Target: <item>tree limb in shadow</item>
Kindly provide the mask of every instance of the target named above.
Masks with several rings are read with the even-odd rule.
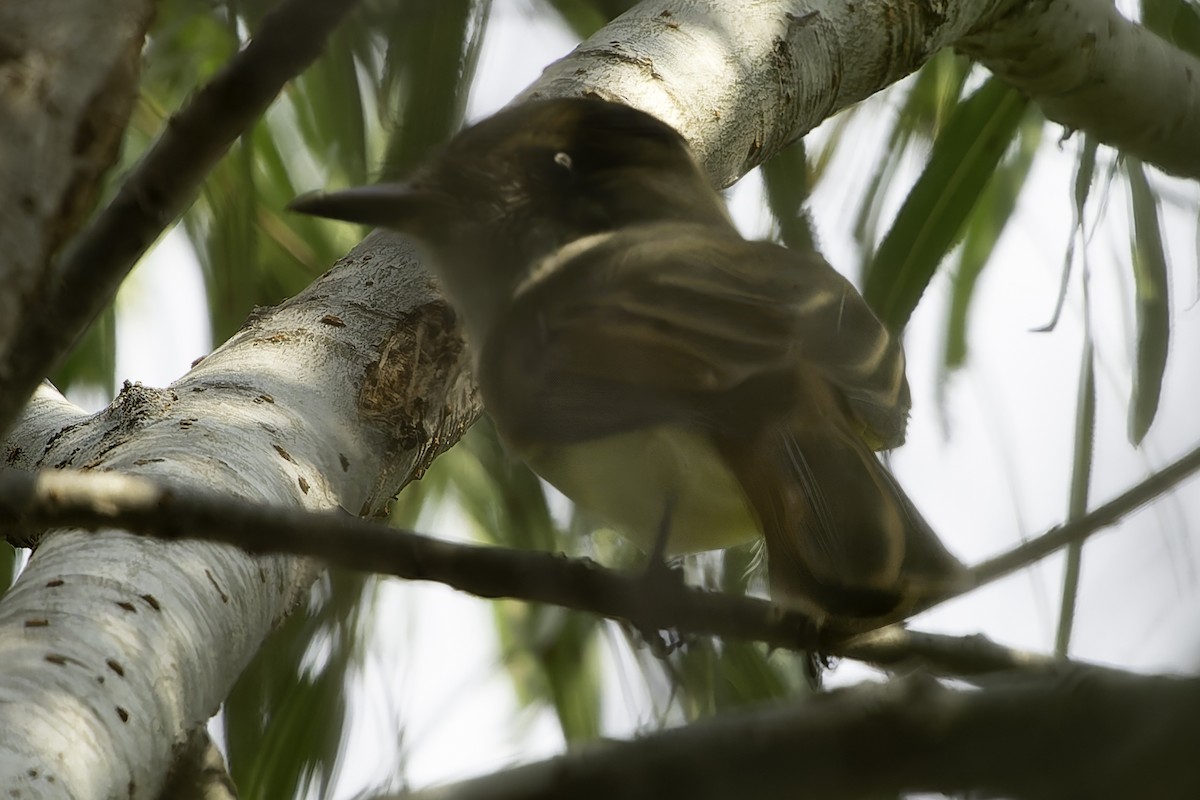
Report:
[[[827,800],[892,796],[907,791],[974,792],[1028,800],[1147,798],[1185,800],[1200,796],[1200,771],[1194,769],[1194,743],[1200,735],[1200,679],[1138,676],[1079,665],[1064,666],[1003,675],[981,690],[949,689],[928,676],[914,675],[881,685],[865,684],[806,698],[804,702],[723,715],[633,740],[599,744],[566,755],[414,795],[414,800],[540,800],[549,798],[651,800],[674,796],[703,800],[737,797],[772,798],[818,797]]]
[[[645,633],[671,629],[686,634],[765,642],[773,647],[819,651],[892,668],[918,663],[931,671],[957,675],[973,675],[1045,662],[1045,657],[1009,650],[980,637],[963,638],[913,632],[896,625],[851,637],[832,636],[806,615],[751,597],[730,596],[620,573],[584,559],[570,559],[558,554],[458,544],[385,527],[344,514],[318,514],[261,505],[231,498],[163,489],[144,479],[113,473],[31,472],[0,470],[0,524],[15,543],[26,544],[29,530],[50,527],[118,528],[162,538],[201,538],[233,544],[253,552],[283,552],[318,557],[341,566],[417,580],[437,581],[484,598],[508,597],[557,605],[626,620]],[[1054,530],[980,566],[976,586],[1028,564],[1071,541],[1080,541],[1178,483],[1200,466],[1199,448],[1078,521]]]
[[[186,106],[170,119],[164,131],[127,178],[114,198],[66,248],[53,268],[58,288],[43,304],[44,313],[33,317],[0,359],[7,368],[5,391],[0,392],[0,432],[6,431],[38,383],[66,353],[88,325],[112,299],[121,281],[163,230],[189,206],[202,181],[236,139],[259,119],[287,82],[318,57],[328,32],[357,4],[352,0],[283,0],[265,16],[253,39],[206,85],[196,92]]]

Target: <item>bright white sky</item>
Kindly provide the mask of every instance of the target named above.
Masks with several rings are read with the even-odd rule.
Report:
[[[1050,318],[1071,222],[1070,190],[1076,142],[1055,149],[1051,127],[1017,213],[979,287],[970,332],[971,360],[946,391],[948,424],[945,436],[935,402],[937,365],[949,280],[940,273],[912,319],[906,339],[914,405],[907,443],[893,458],[894,472],[948,546],[968,563],[996,554],[1064,519],[1067,501],[1082,331],[1079,267],[1063,319],[1055,333],[1030,333]],[[452,780],[558,752],[563,745],[553,715],[545,709],[519,712],[497,654],[490,604],[439,586],[388,581],[381,593],[377,629],[363,681],[352,691],[355,727],[338,796],[345,797],[391,773],[400,758],[412,787]],[[1173,321],[1170,359],[1160,415],[1143,448],[1135,452],[1125,440],[1132,316],[1127,227],[1128,196],[1117,183],[1088,250],[1092,273],[1093,320],[1099,353],[1097,448],[1092,505],[1105,501],[1200,441],[1199,381],[1200,314],[1197,310],[1196,184],[1161,179],[1191,203],[1188,212],[1169,206],[1163,211],[1173,274]],[[1200,665],[1196,516],[1200,487],[1194,483],[1087,544],[1073,656],[1141,670],[1195,671]],[[136,272],[120,295],[118,377],[162,386],[178,378],[210,345],[198,266],[181,234],[173,232]],[[986,635],[1007,645],[1045,652],[1052,649],[1061,582],[1061,557],[928,613],[913,625],[921,630]],[[499,108],[575,44],[571,35],[523,0],[497,0],[468,113],[475,120]],[[825,256],[850,276],[857,261],[847,225],[871,170],[886,124],[870,130],[864,121],[887,119],[888,100],[872,99],[880,112],[861,116],[810,205]],[[607,734],[626,737],[647,717],[646,690],[620,647],[607,649]],[[750,175],[730,193],[735,219],[747,236],[766,236],[769,223],[756,175]],[[455,508],[427,512],[421,528],[453,539],[471,536]],[[868,671],[845,663],[833,674],[833,682],[854,682]],[[922,164],[912,158],[905,168],[910,182]],[[901,199],[895,196],[883,217],[888,220]],[[822,141],[820,128],[808,142]]]

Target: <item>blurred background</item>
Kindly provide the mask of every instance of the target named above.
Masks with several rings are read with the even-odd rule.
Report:
[[[947,51],[902,82],[831,120],[727,191],[736,221],[745,235],[819,248],[905,336],[914,406],[907,444],[889,457],[900,481],[952,551],[970,564],[995,554],[1117,494],[1200,442],[1199,186],[1163,176],[1052,123],[981,69]],[[549,755],[596,737],[626,737],[742,705],[807,691],[801,656],[747,644],[692,640],[661,661],[622,625],[559,609],[479,600],[441,587],[333,572],[314,588],[309,604],[270,639],[213,724],[243,798],[349,797],[381,788],[422,787]],[[235,331],[254,306],[276,304],[308,284],[362,238],[363,229],[283,213],[285,203],[303,190],[353,185],[405,173],[464,123],[496,111],[579,41],[632,4],[618,0],[368,0],[334,35],[323,58],[291,87],[210,176],[201,198],[146,258],[55,380],[75,402],[93,410],[108,403],[122,380],[165,386]],[[1200,662],[1197,520],[1200,489],[1193,481],[1085,544],[913,620],[918,630],[985,635],[1006,645],[1147,671],[1196,672]],[[620,567],[644,557],[571,507],[505,453],[485,420],[395,502],[395,523],[451,539],[564,551]],[[273,0],[163,0],[145,54],[142,92],[125,145],[125,167],[138,158],[172,112],[243,43]],[[1120,2],[1123,12],[1200,55],[1200,6],[1193,0]],[[690,581],[729,591],[763,593],[748,547],[686,559]],[[841,662],[825,676],[832,686],[880,677],[860,665]],[[5,549],[3,575],[20,568],[21,556]]]

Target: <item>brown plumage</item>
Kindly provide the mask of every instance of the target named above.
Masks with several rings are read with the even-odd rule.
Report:
[[[486,406],[507,443],[549,481],[649,549],[670,506],[670,551],[683,552],[734,544],[761,533],[766,541],[772,596],[850,628],[898,617],[922,598],[960,580],[961,571],[873,452],[902,443],[910,403],[902,350],[852,286],[816,254],[742,239],[678,133],[647,114],[616,104],[574,98],[513,107],[461,133],[407,185],[348,191],[299,201],[301,211],[404,229],[422,244],[466,325]]]

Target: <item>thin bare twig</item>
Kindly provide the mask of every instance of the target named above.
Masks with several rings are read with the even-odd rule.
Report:
[[[569,559],[559,554],[457,544],[360,520],[347,514],[320,514],[265,506],[231,498],[164,489],[144,479],[113,473],[31,472],[0,470],[0,524],[18,533],[33,527],[114,527],[161,538],[200,538],[232,544],[253,552],[282,552],[317,557],[340,566],[410,579],[437,581],[478,596],[542,602],[627,620],[642,631],[676,630],[681,633],[766,642],[773,647],[811,650],[892,667],[918,662],[929,670],[958,675],[972,675],[1045,663],[1046,657],[1008,649],[980,637],[952,637],[911,631],[896,625],[850,637],[832,634],[806,615],[755,598],[726,595],[620,573],[585,559]],[[1177,484],[1200,467],[1200,447],[1093,512],[979,566],[975,587],[1012,572],[1073,541],[1081,541]]]
[[[116,528],[166,539],[201,538],[233,544],[253,552],[283,552],[317,557],[341,566],[416,580],[436,581],[484,598],[514,598],[557,605],[626,620],[642,631],[674,630],[686,635],[713,635],[729,639],[761,641],[778,648],[814,650],[892,667],[917,662],[933,671],[959,675],[979,674],[1033,664],[1041,658],[1013,651],[978,637],[960,638],[908,632],[896,625],[846,640],[828,635],[808,616],[758,599],[704,591],[677,583],[621,573],[585,559],[569,559],[559,554],[457,544],[367,522],[344,513],[320,514],[263,505],[222,496],[166,490],[144,479],[115,473],[88,473],[57,470],[35,473],[7,469],[0,472],[0,527],[20,531],[35,527]]]
[[[1170,490],[1200,469],[1200,447],[1196,447],[1175,461],[1101,506],[1075,520],[1059,526],[1008,551],[983,562],[972,569],[972,581],[951,594],[927,603],[922,610],[1000,579],[1030,565],[1072,542],[1081,542],[1100,530],[1115,523],[1126,515]]]

